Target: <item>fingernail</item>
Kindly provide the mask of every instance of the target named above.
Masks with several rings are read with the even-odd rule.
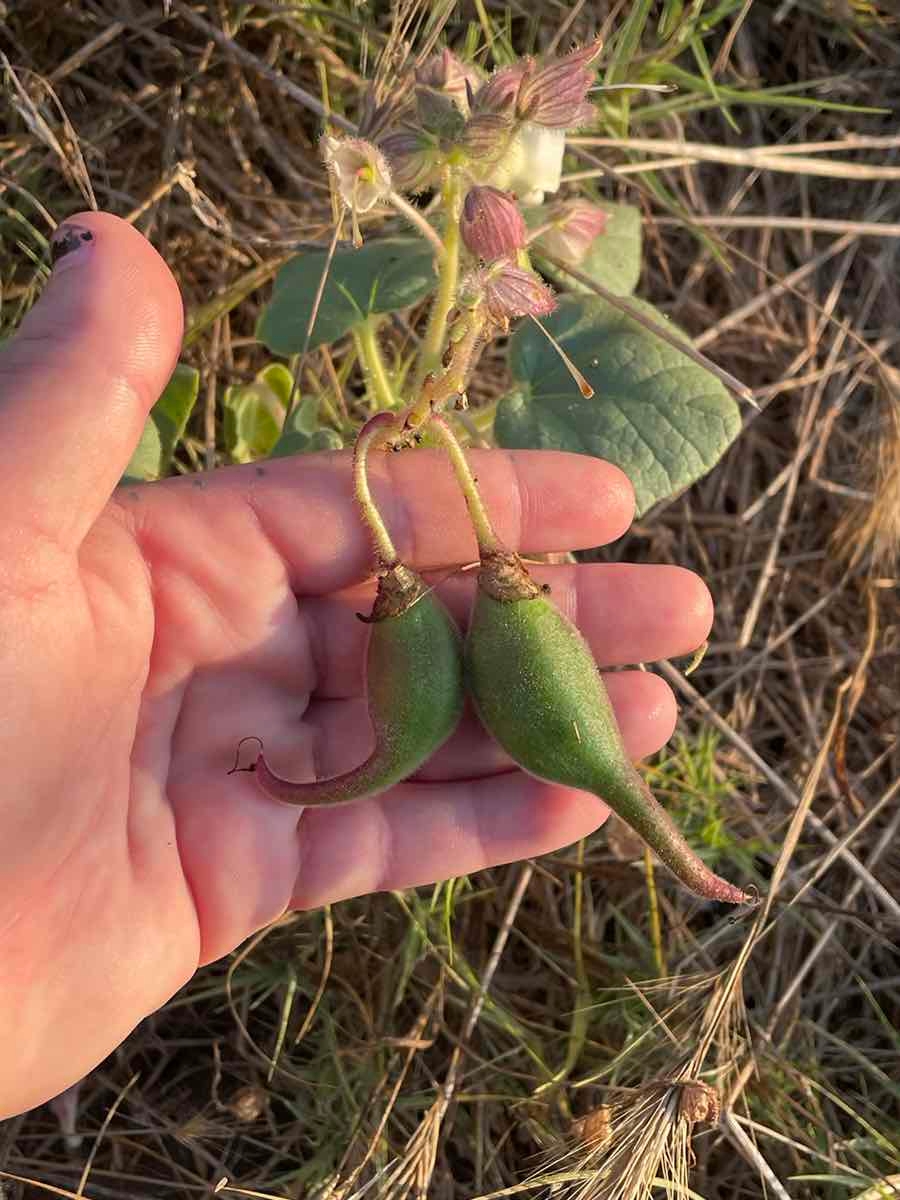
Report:
[[[76,225],[65,225],[59,227],[50,238],[50,250],[51,266],[55,269],[64,258],[67,263],[80,261],[87,250],[91,248],[95,242],[95,237],[92,231]]]

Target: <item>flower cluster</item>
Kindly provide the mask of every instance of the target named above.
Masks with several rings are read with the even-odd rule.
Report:
[[[473,182],[506,188],[530,202],[539,202],[544,193],[558,190],[566,131],[590,122],[594,110],[587,98],[594,77],[592,67],[600,52],[600,44],[595,42],[569,55],[538,60],[530,58],[499,70],[486,80],[473,65],[464,63],[447,48],[417,69],[411,98],[378,142],[390,163],[398,187],[413,192],[435,185],[448,161],[464,167]]]
[[[359,243],[358,217],[397,191],[415,194],[453,178],[458,196],[463,188],[459,227],[462,242],[474,262],[459,288],[461,303],[478,310],[487,328],[505,332],[514,317],[547,315],[556,306],[552,292],[530,266],[527,254],[528,231],[518,202],[540,203],[545,193],[559,190],[566,131],[589,122],[594,112],[588,97],[601,44],[595,42],[567,55],[524,59],[487,77],[475,65],[464,63],[447,48],[423,62],[400,91],[401,99],[365,110],[363,124],[373,140],[324,136],[320,145],[330,176],[334,203],[352,213],[354,241]],[[579,263],[606,222],[606,212],[582,200],[553,206],[536,240],[537,247],[568,262]]]
[[[474,111],[508,112],[519,120],[550,128],[571,129],[587,123],[593,117],[593,108],[585,97],[594,79],[590,66],[600,55],[601,43],[596,42],[564,57],[551,57],[541,64],[530,58],[496,72],[475,97]]]
[[[470,189],[464,200],[460,222],[461,238],[471,255],[487,265],[474,269],[463,281],[459,293],[468,307],[479,306],[491,330],[507,331],[510,320],[523,315],[546,315],[556,306],[553,294],[540,278],[525,265],[519,265],[518,261],[527,241],[527,229],[514,195],[486,185],[477,185]]]
[[[487,265],[487,269],[473,272],[466,281],[470,290],[481,284],[486,309],[494,325],[502,326],[503,320],[528,314],[539,316],[551,312],[555,304],[550,291],[528,267],[528,260],[524,252],[529,242],[527,228],[514,194],[488,185],[475,185],[465,195],[460,223],[462,241],[471,255]],[[543,226],[536,233],[532,244],[536,249],[575,266],[583,261],[597,236],[603,232],[608,219],[606,210],[585,200],[578,199],[550,206]]]

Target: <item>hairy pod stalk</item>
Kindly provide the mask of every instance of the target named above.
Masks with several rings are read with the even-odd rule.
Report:
[[[452,619],[434,593],[416,573],[399,561],[388,531],[370,494],[365,461],[371,447],[384,441],[396,418],[381,412],[361,430],[354,458],[355,491],[365,520],[372,532],[378,564],[378,588],[371,615],[365,619],[371,626],[367,654],[367,683],[369,714],[376,742],[369,757],[359,766],[337,777],[313,782],[294,782],[276,774],[261,753],[251,769],[267,795],[284,802],[309,807],[343,804],[383,791],[411,775],[452,734],[462,714],[464,698],[461,637]]]
[[[425,377],[418,397],[408,409],[402,427],[405,437],[424,427],[434,414],[438,413],[451,402],[460,407],[466,407],[465,391],[467,380],[486,338],[483,319],[478,312],[460,313],[451,325],[449,338],[442,362],[442,369],[428,373]]]
[[[603,680],[589,646],[578,630],[533,580],[518,555],[507,550],[496,537],[461,447],[446,422],[433,417],[433,427],[447,449],[467,501],[482,553],[478,588],[465,646],[466,682],[483,725],[511,757],[531,775],[597,795],[646,842],[673,874],[696,895],[733,904],[746,902],[752,897],[713,873],[697,856],[628,757]]]
[[[437,369],[440,363],[446,331],[448,315],[452,310],[456,294],[459,269],[460,236],[459,223],[459,208],[461,200],[461,186],[457,171],[448,165],[445,169],[442,187],[443,208],[446,215],[443,236],[443,252],[439,261],[439,278],[438,289],[433,302],[416,374],[416,391],[420,387],[429,373]]]

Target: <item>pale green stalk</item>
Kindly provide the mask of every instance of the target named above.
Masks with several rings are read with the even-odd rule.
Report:
[[[376,334],[375,326],[370,318],[355,327],[354,332],[357,351],[364,367],[367,380],[372,388],[379,409],[397,409],[398,403],[382,357]]]
[[[409,221],[431,244],[439,259],[444,254],[444,243],[425,217],[399,193],[392,191],[388,197],[389,203]]]
[[[353,460],[353,476],[354,490],[364,522],[370,530],[379,562],[385,565],[397,563],[398,555],[388,530],[372,497],[368,482],[367,469],[367,457],[370,450],[384,443],[390,431],[395,427],[394,415],[382,412],[369,420],[360,431],[355,444]]]
[[[461,194],[460,181],[455,170],[449,166],[442,191],[442,199],[445,216],[445,225],[443,237],[443,254],[440,260],[438,290],[431,312],[422,349],[416,378],[415,393],[419,391],[427,374],[440,367],[446,335],[448,316],[454,304],[457,288],[459,269],[460,237],[459,223]]]
[[[453,469],[460,487],[464,494],[470,517],[475,531],[480,551],[489,553],[501,550],[502,546],[495,532],[478,488],[476,479],[471,469],[461,444],[447,421],[441,416],[433,415],[429,423],[430,427],[449,455]]]

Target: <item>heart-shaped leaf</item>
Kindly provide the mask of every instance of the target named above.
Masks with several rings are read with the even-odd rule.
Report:
[[[371,240],[359,249],[340,249],[334,254],[310,339],[309,348],[333,342],[372,314],[399,310],[413,304],[431,291],[436,281],[433,250],[422,238],[404,236]],[[272,299],[265,307],[257,325],[257,337],[274,353],[289,355],[301,352],[306,341],[307,330],[327,258],[326,250],[315,250],[302,253],[283,266],[276,277]]]
[[[602,232],[593,240],[586,256],[576,267],[579,271],[589,276],[608,291],[618,295],[628,296],[632,294],[639,280],[642,262],[642,227],[640,210],[632,206],[601,202],[596,205],[607,213],[607,222]],[[566,291],[592,294],[587,286],[541,258],[539,240],[535,245],[533,255],[536,265]]]
[[[199,373],[194,367],[179,363],[162,394],[149,414],[140,439],[124,475],[124,480],[153,480],[161,478],[168,472],[176,446],[183,434],[197,397],[199,388]]]
[[[522,323],[511,340],[510,364],[518,386],[501,400],[496,414],[495,433],[499,445],[510,448],[551,448],[590,454],[612,461],[623,469],[635,487],[638,515],[697,480],[715,464],[740,431],[740,416],[736,403],[716,377],[607,302],[594,297],[565,297],[545,324],[596,391],[592,399],[584,399],[553,347],[532,323]],[[647,303],[631,299],[630,303],[673,330],[663,315]]]
[[[322,428],[311,435],[307,435],[297,432],[292,432],[282,436],[269,457],[274,458],[291,456],[296,454],[338,450],[343,449],[343,442],[339,434],[334,429]]]
[[[301,453],[308,453],[323,450],[334,450],[343,448],[343,441],[340,434],[332,428],[319,425],[319,402],[317,396],[308,396],[295,407],[269,457],[283,457]]]
[[[226,388],[223,399],[225,443],[232,459],[237,462],[253,461],[268,456],[281,435],[293,385],[291,372],[281,363],[271,363],[259,372],[252,383]]]

